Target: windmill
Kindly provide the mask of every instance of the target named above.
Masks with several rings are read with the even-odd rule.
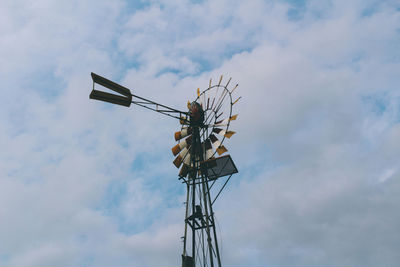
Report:
[[[233,100],[232,95],[238,85],[229,90],[230,78],[226,84],[222,85],[223,76],[221,76],[218,83],[213,85],[211,78],[208,88],[201,92],[197,88],[197,97],[194,101],[187,104],[188,111],[181,111],[131,93],[129,89],[92,72],[93,87],[90,98],[128,107],[133,103],[134,104],[179,120],[181,129],[174,134],[175,139],[178,143],[172,148],[172,153],[176,157],[173,163],[179,169],[179,180],[186,185],[186,194],[184,224],[182,267],[209,266],[221,266],[221,257],[218,243],[213,205],[232,176],[238,171],[230,155],[224,155],[228,150],[222,143],[236,133],[230,130],[230,124],[238,117],[232,113],[233,107],[240,99]],[[95,89],[96,84],[118,93],[118,94],[106,92]]]

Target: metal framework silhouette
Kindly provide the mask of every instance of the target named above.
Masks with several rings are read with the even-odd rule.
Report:
[[[208,88],[202,92],[197,88],[197,98],[192,102],[188,101],[188,111],[181,111],[131,93],[129,89],[92,72],[93,88],[90,94],[90,99],[94,99],[128,107],[133,104],[179,120],[181,128],[174,136],[177,143],[172,149],[172,153],[176,157],[173,163],[179,170],[179,178],[186,187],[186,196],[185,207],[182,261],[182,267],[209,266],[222,266],[220,249],[218,243],[215,218],[213,205],[233,175],[238,171],[233,161],[229,155],[220,156],[228,151],[223,144],[224,140],[236,133],[229,129],[231,121],[236,120],[237,115],[232,115],[232,108],[238,101],[240,97],[233,101],[232,95],[238,85],[229,90],[228,87],[231,79],[224,85],[220,85],[224,76],[221,76],[218,83],[213,86],[211,78]],[[112,91],[112,93],[99,90],[95,88],[96,84]]]

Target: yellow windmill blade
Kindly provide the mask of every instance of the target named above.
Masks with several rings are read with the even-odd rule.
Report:
[[[221,75],[219,80],[218,87],[220,85],[223,78],[223,75]]]
[[[238,87],[238,85],[237,83],[233,89],[232,89],[230,93],[232,94],[237,87]]]
[[[221,136],[225,136],[225,137],[229,138],[234,134],[237,132],[231,131],[227,131],[220,128],[214,128],[213,131],[214,132]]]
[[[228,151],[222,144],[221,146],[219,146],[216,150],[218,154],[218,155],[222,155],[224,153]]]
[[[236,104],[241,98],[241,96],[235,100],[232,105]]]
[[[230,117],[230,121],[236,120],[238,116],[238,114],[236,114]]]

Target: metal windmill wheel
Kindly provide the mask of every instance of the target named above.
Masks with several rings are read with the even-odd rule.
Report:
[[[193,126],[200,128],[201,158],[204,161],[214,159],[216,155],[221,155],[229,150],[223,144],[226,138],[231,138],[236,132],[229,130],[231,121],[236,120],[238,115],[232,115],[233,105],[237,103],[240,97],[233,101],[232,95],[238,85],[234,86],[230,91],[228,88],[231,77],[225,85],[221,84],[223,76],[221,76],[219,80],[218,84],[212,85],[212,79],[210,79],[209,87],[200,93],[200,89],[197,89],[197,97],[193,103],[188,102],[188,116],[182,118],[181,122],[182,126],[181,131],[176,132],[174,136],[178,144],[172,148],[173,155],[177,156],[173,162],[178,169],[182,165],[179,175],[181,177],[186,177],[191,163],[190,148],[192,144],[192,140]],[[201,160],[200,159],[198,155],[197,161]]]

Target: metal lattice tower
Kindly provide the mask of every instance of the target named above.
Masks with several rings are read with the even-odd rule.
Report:
[[[132,94],[129,89],[96,74],[92,73],[93,88],[89,98],[129,107],[131,103],[180,120],[181,130],[175,133],[175,139],[179,143],[172,148],[172,153],[176,157],[173,163],[179,170],[179,178],[186,186],[186,194],[184,223],[185,223],[183,239],[182,267],[207,266],[222,266],[218,242],[213,205],[233,174],[238,172],[236,167],[229,155],[220,156],[229,150],[222,144],[226,138],[230,138],[235,132],[229,130],[230,122],[237,119],[237,115],[232,115],[232,107],[240,98],[233,101],[232,94],[237,87],[237,85],[231,90],[227,89],[231,80],[230,78],[226,85],[221,85],[223,76],[220,77],[218,84],[212,85],[211,79],[207,89],[202,92],[197,88],[197,100],[188,103],[188,111],[181,111]],[[118,95],[94,89],[96,84],[100,85],[120,94]],[[216,135],[220,136],[220,141]]]

